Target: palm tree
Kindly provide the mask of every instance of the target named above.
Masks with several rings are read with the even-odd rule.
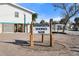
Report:
[[[37,15],[35,12],[33,15],[32,13],[32,20],[30,28],[31,35],[33,31],[32,30],[34,22],[36,21]]]
[[[31,46],[34,46],[33,34],[33,27],[34,21],[36,21],[37,16],[36,12],[35,14],[32,14],[32,20],[30,28],[30,31],[31,35],[30,36]]]
[[[32,13],[32,22],[36,21],[37,15],[35,12],[33,15]]]

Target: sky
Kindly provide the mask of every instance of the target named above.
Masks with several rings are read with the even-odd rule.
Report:
[[[38,15],[38,19],[37,17],[36,22],[40,22],[41,20],[50,21],[48,20],[52,18],[54,21],[59,21],[62,17],[61,13],[62,13],[60,9],[55,10],[57,9],[54,7],[53,6],[51,3],[20,3],[18,4],[33,11],[37,13]]]

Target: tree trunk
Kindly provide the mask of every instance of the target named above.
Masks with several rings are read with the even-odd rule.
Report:
[[[34,45],[34,40],[33,29],[33,22],[32,20],[31,25],[30,30],[31,28],[30,33],[30,46],[33,47]]]
[[[63,27],[63,34],[65,32],[65,28],[68,21],[69,21],[70,17],[68,16],[66,19],[66,21]]]
[[[63,26],[63,31],[62,31],[64,34],[65,30],[66,25]]]

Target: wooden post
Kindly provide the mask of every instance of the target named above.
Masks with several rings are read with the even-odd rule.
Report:
[[[18,23],[17,25],[17,33],[18,31]]]
[[[34,41],[33,30],[33,22],[31,22],[30,31],[30,46],[33,47],[34,45]]]
[[[52,24],[52,20],[50,18],[50,47],[52,47],[52,42],[53,44],[52,39],[52,29],[51,31],[52,27],[51,29]]]
[[[26,15],[24,13],[24,33],[26,29],[26,27],[25,29],[26,25]]]
[[[42,34],[42,44],[44,40],[44,34]]]

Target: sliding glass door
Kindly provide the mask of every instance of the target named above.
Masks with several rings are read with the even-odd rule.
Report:
[[[24,25],[22,24],[14,24],[14,28],[15,32],[24,32]]]

